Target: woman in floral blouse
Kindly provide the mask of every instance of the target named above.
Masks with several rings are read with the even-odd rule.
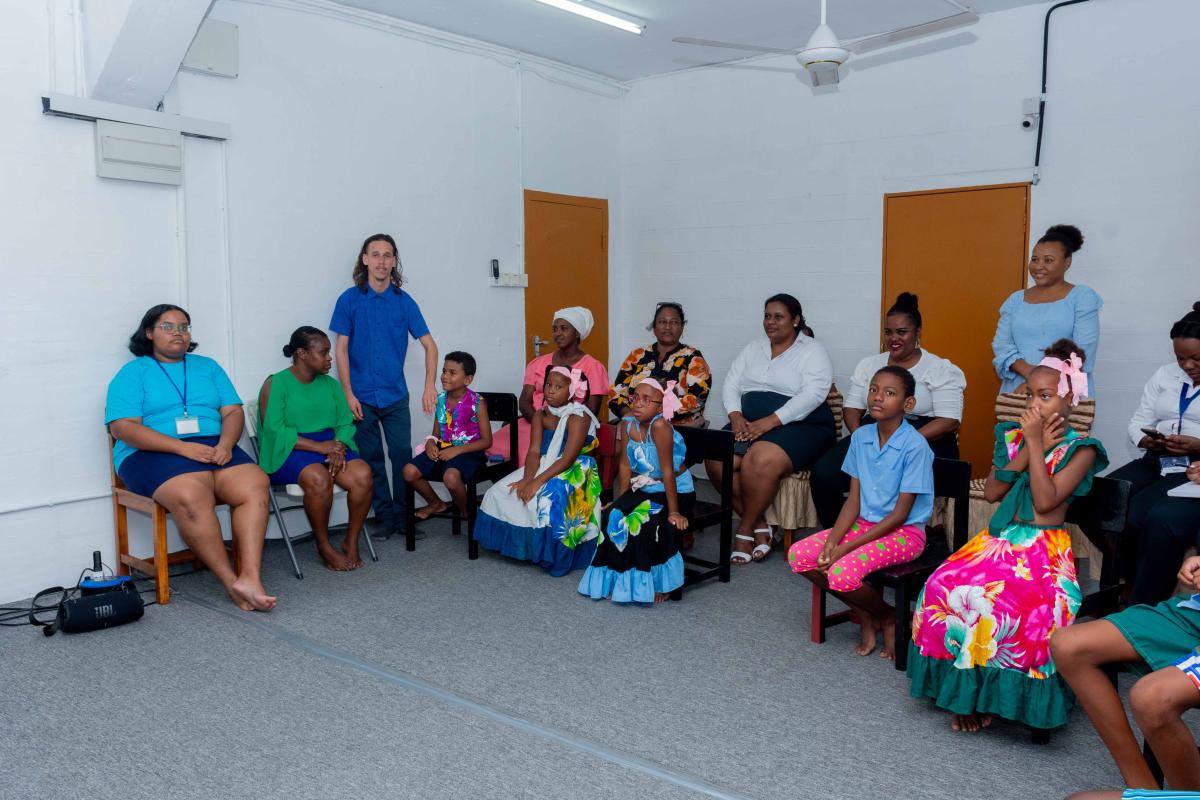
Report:
[[[686,320],[682,306],[674,302],[658,303],[650,329],[655,335],[656,341],[649,345],[633,349],[622,364],[609,393],[609,409],[614,420],[628,415],[634,387],[646,378],[652,378],[665,386],[669,380],[677,382],[674,389],[682,404],[672,420],[674,425],[698,426],[704,423],[704,408],[711,385],[711,377],[708,365],[699,350],[680,342]]]

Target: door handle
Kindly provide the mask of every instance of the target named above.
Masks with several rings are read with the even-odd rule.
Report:
[[[549,344],[549,341],[540,339],[540,336],[535,334],[533,338],[533,342],[534,356],[536,357],[541,355],[541,349],[542,345]]]

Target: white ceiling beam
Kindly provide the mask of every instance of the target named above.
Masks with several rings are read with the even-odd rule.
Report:
[[[95,82],[92,95],[95,99],[139,108],[156,109],[172,83],[195,35],[213,0],[132,0],[110,52]]]

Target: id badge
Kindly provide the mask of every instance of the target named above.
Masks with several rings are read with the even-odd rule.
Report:
[[[200,431],[199,418],[190,416],[186,414],[175,419],[176,434],[182,436],[192,434],[198,434]],[[1186,470],[1186,459],[1184,468]]]
[[[1160,456],[1160,475],[1165,476],[1172,474],[1184,473],[1188,470],[1189,460],[1186,456]]]

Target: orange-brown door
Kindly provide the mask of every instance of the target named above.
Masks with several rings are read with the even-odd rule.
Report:
[[[986,474],[991,461],[995,398],[1001,385],[993,367],[991,345],[1001,304],[1011,293],[1026,286],[1030,184],[1013,184],[885,195],[884,224],[883,307],[884,313],[901,290],[918,294],[923,318],[922,347],[953,362],[964,371],[968,383],[959,438],[962,457],[970,462],[976,478]]]
[[[526,361],[531,360],[537,353],[546,354],[554,348],[551,338],[552,315],[557,309],[578,305],[587,307],[593,315],[596,324],[581,349],[607,365],[608,361],[608,200],[553,194],[526,190],[524,194],[525,246],[525,269],[528,279],[525,300]]]

